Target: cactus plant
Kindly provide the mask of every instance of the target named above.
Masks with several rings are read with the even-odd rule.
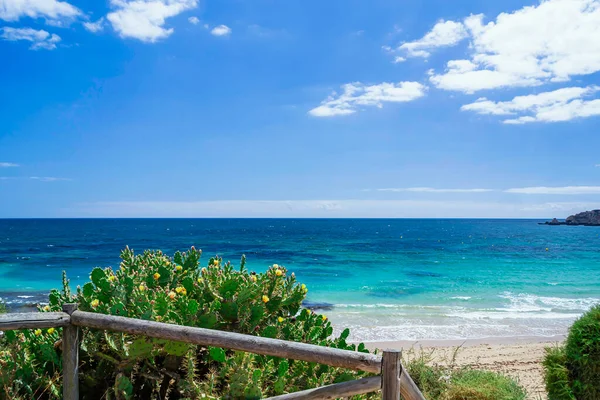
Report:
[[[194,248],[168,257],[160,251],[147,251],[137,255],[127,247],[122,253],[119,268],[94,268],[90,274],[90,280],[72,293],[67,277],[63,274],[63,289],[50,292],[48,306],[39,311],[59,311],[65,302],[78,302],[80,310],[211,329],[216,329],[355,350],[354,346],[346,344],[347,332],[339,338],[332,338],[333,329],[327,318],[300,307],[307,291],[284,266],[274,265],[264,273],[252,273],[246,267],[246,260],[243,256],[239,268],[219,257],[211,257],[205,267],[200,264],[201,251]],[[258,398],[332,383],[346,371],[334,368],[317,368],[309,363],[230,351],[218,348],[204,348],[174,341],[151,339],[125,334],[83,329],[80,357],[82,361],[80,385],[83,400],[104,392],[109,399],[164,398],[167,394],[169,399],[200,398],[202,394],[231,399]],[[11,388],[0,399],[24,397],[59,398],[60,390],[48,390],[50,381],[60,389],[60,347],[58,334],[43,332],[36,336],[31,330],[20,333],[8,332],[5,340],[12,351],[9,355],[0,353],[0,362],[15,368],[0,368],[0,383]],[[351,372],[353,378],[360,378],[365,373]]]

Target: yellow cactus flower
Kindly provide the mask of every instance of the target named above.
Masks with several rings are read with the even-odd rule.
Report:
[[[185,292],[185,288],[180,286],[175,289],[175,290],[177,294],[181,294],[184,290]]]
[[[321,317],[323,321],[327,321],[327,317],[324,315],[321,316]]]
[[[262,296],[262,300],[264,303],[268,303],[270,299],[269,298],[268,296],[264,295]]]
[[[178,265],[177,264],[175,268],[178,272],[182,271],[182,266]]]
[[[160,316],[156,316],[155,319],[157,321],[159,321],[163,318]]]
[[[257,281],[257,277],[254,275],[252,275],[250,279],[252,280],[252,282],[256,283]]]
[[[172,300],[174,300],[176,296],[176,293],[172,291],[171,290],[168,294],[168,297]]]
[[[47,331],[48,334],[53,334],[55,332],[55,328],[49,328]]]
[[[308,290],[305,284],[303,284],[302,283],[301,288],[304,292],[308,292]]]
[[[145,287],[142,283],[139,287],[139,290],[142,292],[146,290],[146,285]]]
[[[36,329],[34,332],[34,333],[36,336],[40,336],[42,333],[41,329]]]
[[[92,299],[91,306],[94,308],[98,307],[98,306],[100,302],[98,299],[94,299],[93,301]]]
[[[154,279],[157,280],[162,276],[158,273],[155,273],[153,276]]]
[[[181,294],[183,295],[187,295],[187,291],[184,287]]]
[[[273,264],[273,268],[277,269],[278,268],[279,268],[278,264]]]
[[[198,278],[197,281],[200,285],[201,284],[204,282],[202,278]]]
[[[278,322],[280,323],[284,322],[284,318],[282,317],[278,317]]]
[[[47,305],[43,307],[43,311],[49,312],[50,311],[50,307],[51,306]]]
[[[111,275],[108,277],[108,281],[110,282],[114,282],[117,279],[115,275]]]
[[[283,275],[283,271],[280,269],[275,269],[275,274],[277,277],[281,277]]]

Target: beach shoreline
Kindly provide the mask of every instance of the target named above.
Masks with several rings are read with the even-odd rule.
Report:
[[[362,341],[368,349],[395,349],[419,347],[429,348],[438,347],[470,347],[486,345],[514,345],[540,343],[553,343],[562,342],[566,337],[566,335],[555,335],[551,336],[518,336],[496,337],[473,338],[463,339],[429,339],[407,340],[371,341]]]
[[[551,337],[509,337],[455,340],[428,340],[406,341],[369,342],[364,344],[369,350],[382,349],[402,349],[405,357],[409,359],[423,355],[433,364],[462,368],[471,368],[491,371],[504,374],[515,379],[527,390],[527,400],[545,400],[547,396],[544,383],[542,362],[545,352],[545,348],[555,346],[564,341],[564,334]]]

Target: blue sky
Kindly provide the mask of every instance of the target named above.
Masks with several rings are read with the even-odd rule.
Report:
[[[110,0],[104,1],[0,0],[0,217],[136,217],[141,216],[216,217],[564,217],[573,212],[600,207],[600,40],[600,0],[495,1],[297,0]]]

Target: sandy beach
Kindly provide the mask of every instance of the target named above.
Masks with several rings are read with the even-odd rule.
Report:
[[[456,366],[463,366],[503,373],[517,379],[528,392],[528,399],[533,400],[546,399],[541,361],[544,355],[544,348],[555,345],[563,340],[562,336],[548,338],[532,337],[479,339],[462,341],[426,341],[372,342],[366,345],[371,349],[403,349],[409,358],[422,351],[431,356],[432,362],[444,365],[450,363],[453,358]]]

